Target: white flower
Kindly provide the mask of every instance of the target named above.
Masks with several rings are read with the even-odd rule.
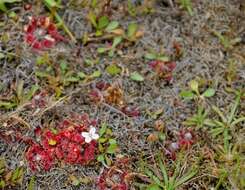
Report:
[[[97,135],[96,133],[96,129],[94,128],[96,127],[90,126],[89,132],[82,132],[82,136],[85,138],[85,142],[88,143],[89,143],[93,140],[97,140],[99,137],[98,133]]]

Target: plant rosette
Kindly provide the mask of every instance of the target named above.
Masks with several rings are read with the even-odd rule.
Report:
[[[188,129],[184,129],[180,131],[178,137],[178,143],[181,148],[189,148],[194,144],[195,140],[195,136],[192,130]]]
[[[167,81],[170,82],[173,78],[173,72],[176,67],[176,63],[171,61],[166,61],[154,60],[149,63],[149,66],[158,74],[160,78],[162,78]]]
[[[126,179],[128,174],[127,173],[120,170],[114,167],[112,167],[112,168],[104,170],[100,176],[98,180],[97,184],[100,190],[127,190],[129,189],[127,183],[126,184]]]
[[[29,163],[30,168],[33,170],[42,170],[40,169],[49,170],[54,165],[54,161],[61,161],[65,163],[71,164],[75,164],[86,165],[91,161],[95,160],[97,149],[97,140],[99,136],[96,132],[96,128],[92,125],[84,125],[90,123],[87,121],[82,122],[79,124],[75,123],[69,120],[64,120],[59,126],[63,128],[49,130],[45,130],[37,133],[41,142],[32,144],[29,148],[26,154],[26,158]]]
[[[55,24],[51,22],[50,17],[41,16],[39,17],[31,17],[29,18],[29,22],[28,24],[24,26],[24,30],[25,34],[24,37],[24,41],[34,49],[37,50],[42,50],[51,48],[59,41],[66,41],[66,39],[61,35],[59,33]]]

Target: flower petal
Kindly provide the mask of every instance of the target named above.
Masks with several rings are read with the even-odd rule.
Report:
[[[90,143],[92,140],[93,139],[89,136],[87,136],[86,138],[85,136],[85,141],[86,143]]]
[[[99,135],[95,133],[93,134],[92,135],[92,139],[97,140],[99,137]]]
[[[90,136],[88,132],[82,132],[81,135],[85,138],[86,138]]]
[[[90,135],[95,134],[96,130],[95,127],[91,126],[90,127],[89,133],[92,134]]]

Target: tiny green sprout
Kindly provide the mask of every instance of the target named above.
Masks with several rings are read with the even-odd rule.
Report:
[[[135,71],[136,72],[131,73],[130,75],[130,79],[134,81],[141,82],[145,81],[144,80],[144,77],[142,75]]]
[[[133,5],[132,0],[128,0],[127,5],[127,10],[130,15],[130,16],[135,17],[137,13],[136,11],[136,7]]]
[[[149,52],[151,53],[146,53],[144,57],[146,58],[144,59],[153,60],[154,60],[166,62],[170,60],[170,58],[166,55],[161,53],[157,53],[153,51]]]
[[[232,49],[235,44],[236,46],[236,44],[241,42],[241,38],[238,38],[230,39],[227,37],[221,34],[220,32],[216,31],[212,31],[214,35],[218,38],[223,47],[227,50],[228,50]]]
[[[18,185],[21,185],[23,181],[24,173],[24,168],[22,167],[17,167],[16,169],[8,171],[6,165],[5,160],[1,158],[0,159],[0,187],[1,189],[5,189],[5,187],[7,187],[11,189]]]
[[[9,11],[8,10],[6,6],[6,4],[17,3],[15,2],[20,2],[23,0],[0,0],[0,11],[5,12]]]
[[[36,85],[32,85],[31,87],[32,88],[28,90],[24,89],[24,82],[25,81],[21,80],[17,82],[17,86],[15,92],[15,96],[10,97],[9,99],[4,101],[0,101],[0,107],[2,107],[6,109],[10,109],[20,105],[22,105],[31,100],[31,99],[35,94],[38,90],[39,88],[40,87]]]
[[[91,23],[92,25],[96,30],[95,34],[98,38],[98,36],[102,36],[104,32],[104,31],[108,30],[107,31],[113,30],[111,29],[115,27],[115,23],[110,22],[108,17],[104,15],[98,18],[97,17],[94,12],[90,11],[88,15],[88,19]]]
[[[210,131],[213,137],[216,137],[222,134],[223,134],[224,150],[227,152],[229,148],[229,143],[232,137],[230,134],[238,124],[245,121],[245,116],[242,116],[238,118],[236,118],[236,116],[241,99],[242,93],[243,92],[238,92],[240,93],[237,93],[235,101],[231,108],[230,112],[227,114],[223,113],[218,107],[214,106],[212,106],[213,111],[220,117],[220,120],[216,119],[212,119],[205,123],[207,125],[211,127],[211,131]]]
[[[61,8],[61,0],[43,0],[44,4],[50,11],[52,15],[53,16],[54,16],[58,23],[57,25],[61,27],[67,34],[73,42],[76,42],[76,39],[72,33],[69,29],[65,24],[63,20],[58,13],[56,9],[59,8]]]
[[[98,161],[105,165],[109,165],[109,167],[112,163],[112,156],[115,155],[118,150],[118,147],[117,142],[113,137],[112,130],[109,128],[108,128],[107,124],[103,123],[99,131],[99,137],[100,135],[99,142],[99,151],[100,153],[97,158]]]
[[[239,189],[244,189],[245,185],[243,182],[243,177],[244,169],[242,165],[244,164],[244,156],[242,152],[242,148],[239,149],[239,148],[236,142],[235,144],[230,144],[227,151],[226,149],[225,151],[224,147],[220,146],[215,147],[215,150],[218,162],[218,171],[219,169],[218,181],[216,184],[215,189],[220,189],[220,186],[227,186],[226,182],[230,180],[232,181],[232,185],[233,187],[237,187]]]
[[[198,106],[197,113],[195,114],[191,117],[187,118],[187,120],[182,123],[185,125],[192,126],[196,126],[198,129],[203,128],[205,124],[207,121],[207,119],[208,111],[203,108],[202,106]]]
[[[81,72],[76,73],[70,68],[65,60],[61,60],[58,67],[54,67],[53,65],[44,65],[45,67],[36,71],[35,74],[38,78],[42,79],[46,79],[48,86],[51,89],[55,91],[56,97],[60,97],[62,95],[64,88],[72,84],[72,83],[76,83],[85,78]],[[94,78],[99,74],[95,73],[96,76],[90,78]]]
[[[190,99],[190,100],[192,99],[199,98],[203,100],[204,98],[208,98],[214,96],[215,94],[215,90],[213,88],[209,88],[207,89],[202,93],[200,93],[199,88],[199,83],[195,80],[191,80],[189,83],[189,88],[192,90],[184,90],[180,92],[180,96],[185,99]]]
[[[113,76],[117,75],[121,73],[122,69],[115,64],[112,64],[106,67],[106,72],[111,75]]]
[[[159,152],[156,160],[157,160],[156,164],[153,166],[149,165],[143,161],[142,161],[141,165],[143,165],[141,167],[144,173],[148,178],[150,183],[147,185],[145,185],[145,189],[148,190],[174,190],[180,188],[183,184],[187,182],[191,179],[196,175],[198,171],[196,168],[192,167],[188,170],[186,172],[182,173],[184,168],[180,166],[183,159],[177,159],[177,164],[176,162],[173,172],[172,170],[172,175],[169,175],[169,170],[166,166],[164,160]]]
[[[113,40],[112,45],[109,47],[101,47],[97,49],[97,52],[101,54],[104,53],[108,52],[108,54],[111,58],[112,57],[114,56],[114,52],[115,52],[117,46],[122,42],[123,38],[120,36],[116,36],[118,37],[114,37]]]
[[[190,0],[180,0],[180,7],[184,9],[188,12],[190,16],[193,16],[193,10],[192,1]]]
[[[105,29],[106,32],[111,32],[117,28],[118,28],[119,24],[119,22],[115,21],[111,21],[107,26]]]

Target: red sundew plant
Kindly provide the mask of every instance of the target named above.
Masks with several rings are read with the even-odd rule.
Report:
[[[173,71],[176,67],[176,63],[171,61],[163,62],[165,61],[156,60],[155,61],[151,61],[149,64],[152,69],[154,69],[155,72],[162,78],[169,82],[172,80],[173,76],[172,71],[173,73]]]
[[[193,131],[192,131],[188,129],[184,130],[184,129],[180,131],[179,134],[178,143],[181,148],[190,148],[193,143],[194,145],[195,140],[195,137]]]
[[[98,180],[97,184],[100,190],[128,190],[128,186],[126,182],[126,179],[127,173],[113,167],[114,168],[104,170],[100,176]]]
[[[24,27],[24,31],[25,33],[24,38],[25,42],[37,50],[41,50],[53,47],[58,41],[65,41],[65,38],[59,34],[57,28],[54,23],[51,22],[49,18],[50,17],[41,16],[39,17],[31,17],[29,22],[27,26],[26,24]]]
[[[33,97],[31,101],[31,108],[44,108],[47,104],[47,99],[46,101],[47,96],[47,92],[45,91],[43,91]]]
[[[179,143],[177,142],[172,142],[172,144],[171,142],[166,150],[165,148],[165,155],[171,159],[174,160],[176,160],[176,152],[179,150],[180,146],[179,148]]]
[[[178,138],[176,142],[169,142],[165,150],[165,155],[169,158],[173,160],[176,160],[176,153],[182,149],[188,149],[194,144],[195,140],[195,136],[192,130],[188,129],[182,129],[178,134]]]
[[[97,82],[95,86],[96,86],[97,89],[101,90],[105,90],[111,86],[109,83],[102,81],[98,81],[100,82]]]
[[[52,167],[54,161],[53,158],[41,145],[37,144],[33,144],[28,150],[26,154],[26,159],[28,160],[29,164],[29,166],[33,171],[37,169],[43,169],[47,171],[48,170]]]
[[[88,120],[87,116],[79,116],[79,119],[84,119],[77,123],[77,120],[65,120],[59,124],[57,130],[43,130],[43,131],[38,128],[35,132],[36,135],[39,136],[40,142],[38,143],[33,143],[26,153],[26,158],[29,163],[30,168],[35,171],[36,170],[42,170],[40,169],[48,170],[54,165],[54,161],[62,161],[69,164],[75,164],[86,165],[91,161],[95,159],[95,155],[97,150],[97,140],[100,136],[96,132],[94,125],[97,122]]]
[[[129,188],[129,181],[131,178],[129,166],[129,159],[124,157],[116,161],[114,166],[111,167],[104,170],[99,177],[97,183],[98,188],[101,190],[128,190]]]
[[[102,81],[99,82],[97,82],[94,89],[90,91],[89,96],[90,100],[96,103],[100,103],[104,101],[107,103],[111,104],[116,103],[118,104],[120,110],[126,115],[130,117],[136,117],[140,116],[140,112],[138,108],[133,106],[127,106],[123,100],[123,94],[120,88],[114,87],[110,84],[106,82]]]
[[[123,107],[122,107],[121,111],[125,114],[130,117],[136,117],[140,116],[140,112],[138,108],[135,107],[125,106]]]

